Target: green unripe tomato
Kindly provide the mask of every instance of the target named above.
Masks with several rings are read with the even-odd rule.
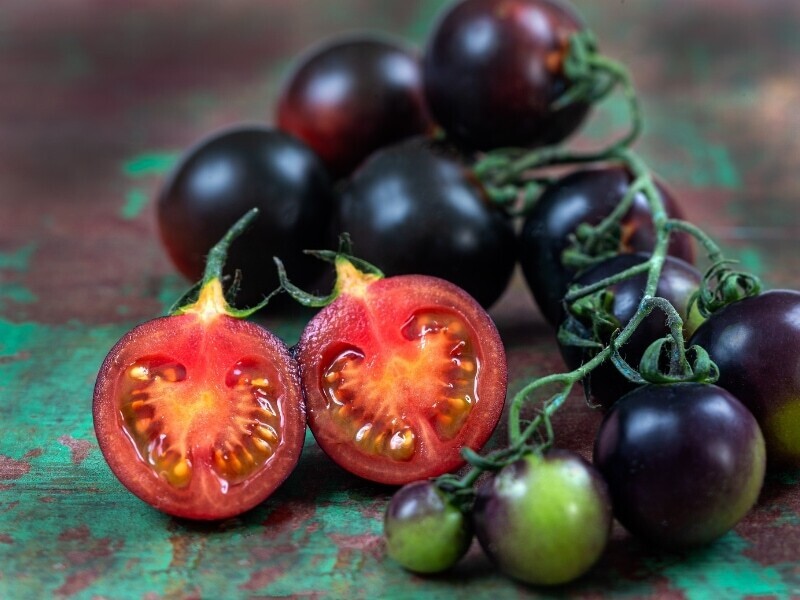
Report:
[[[394,494],[386,510],[384,525],[387,554],[406,569],[419,573],[436,573],[447,569],[456,563],[468,551],[472,538],[472,530],[468,520],[461,511],[450,503],[444,493],[431,481],[417,481],[404,486]]]
[[[556,585],[571,581],[582,575],[597,561],[607,544],[612,522],[611,504],[605,483],[595,469],[578,455],[565,451],[550,451],[544,456],[533,453],[505,467],[478,490],[473,513],[475,532],[481,545],[487,554],[504,573],[523,582],[536,585]]]

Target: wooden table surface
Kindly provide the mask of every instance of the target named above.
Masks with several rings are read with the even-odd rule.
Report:
[[[449,575],[424,579],[408,574],[383,556],[381,518],[391,490],[357,480],[331,463],[309,438],[298,468],[274,497],[246,515],[217,524],[191,524],[157,513],[128,493],[109,471],[98,450],[91,422],[92,387],[100,362],[113,343],[134,324],[161,314],[188,284],[173,270],[156,236],[153,196],[182,150],[214,130],[240,122],[269,122],[280,79],[297,53],[322,37],[359,28],[381,29],[422,42],[444,0],[341,0],[113,3],[89,0],[62,2],[6,0],[0,6],[0,598],[232,598],[317,597],[346,598],[527,597],[548,592],[519,585],[497,574],[477,548]],[[644,103],[648,128],[637,148],[673,189],[688,214],[769,285],[800,288],[800,35],[800,4],[794,0],[582,1],[577,3],[608,53],[630,66]],[[642,598],[800,597],[800,473],[770,474],[758,506],[736,529],[706,549],[665,555],[642,547],[617,526],[607,554],[587,577],[554,593],[564,596]],[[519,277],[492,311],[508,349],[512,392],[531,377],[563,369],[550,330],[545,326]],[[576,396],[562,409],[555,422],[558,444],[587,454],[598,419]],[[622,123],[624,112],[612,101],[581,135],[589,142],[600,141]],[[304,319],[270,318],[265,323],[291,344],[298,338]]]

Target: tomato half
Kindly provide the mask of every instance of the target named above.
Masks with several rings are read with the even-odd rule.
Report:
[[[134,494],[161,511],[177,516],[203,520],[227,518],[248,510],[267,498],[289,474],[299,458],[305,434],[305,417],[297,366],[283,342],[262,327],[225,314],[221,285],[217,279],[204,288],[199,300],[182,314],[154,319],[135,327],[116,344],[102,364],[95,389],[93,406],[95,430],[101,451],[115,475]]]
[[[307,405],[309,425],[320,447],[338,464],[358,476],[381,483],[402,484],[451,471],[464,463],[459,453],[463,447],[480,448],[490,436],[502,412],[506,392],[507,372],[505,354],[496,326],[479,304],[460,288],[441,279],[418,275],[402,275],[383,279],[357,271],[350,263],[337,261],[340,295],[308,324],[296,349]]]

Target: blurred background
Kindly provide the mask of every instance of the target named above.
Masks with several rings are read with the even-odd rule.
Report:
[[[195,2],[190,1],[118,3],[98,1],[34,2],[6,0],[0,6],[0,238],[0,251],[26,268],[3,271],[1,298],[15,320],[104,322],[123,316],[138,320],[160,312],[164,298],[186,283],[175,275],[157,241],[153,205],[154,194],[180,154],[197,141],[229,125],[244,122],[270,123],[280,83],[300,53],[326,37],[361,29],[381,30],[422,46],[446,0],[338,0]],[[800,232],[797,173],[800,154],[800,83],[798,79],[800,4],[791,0],[720,0],[608,2],[574,2],[598,36],[603,52],[629,66],[645,107],[646,131],[637,147],[673,189],[691,218],[732,248],[746,266],[765,276],[771,285],[797,286],[800,257],[791,243]],[[626,123],[622,103],[611,101],[580,134],[586,141],[599,141]],[[28,258],[23,249],[36,239],[36,251]],[[110,254],[124,262],[102,260]]]

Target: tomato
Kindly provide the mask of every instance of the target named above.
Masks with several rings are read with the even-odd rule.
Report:
[[[473,537],[471,524],[466,515],[450,501],[434,482],[427,480],[410,483],[403,487],[392,496],[385,515],[384,526],[387,554],[405,568],[418,573],[433,573],[440,572],[454,565],[468,550]]]
[[[587,102],[576,102],[556,110],[552,105],[570,85],[563,71],[563,62],[568,50],[570,36],[584,29],[583,23],[570,7],[556,0],[463,0],[454,4],[443,16],[435,27],[423,55],[423,70],[425,94],[433,117],[444,129],[449,137],[467,146],[483,150],[500,147],[553,144],[562,140],[578,128],[590,110]]]
[[[441,147],[422,139],[415,139],[377,152],[355,173],[339,198],[337,214],[340,231],[349,232],[358,255],[381,269],[389,275],[422,274],[443,278],[460,286],[487,308],[502,295],[510,280],[516,260],[516,241],[511,221],[490,205],[480,184],[474,180],[465,166]]]
[[[193,282],[201,278],[205,258],[211,248],[243,213],[254,207],[261,209],[261,216],[232,249],[227,265],[230,275],[237,269],[245,274],[237,300],[244,305],[255,304],[279,285],[271,257],[278,255],[298,274],[298,284],[312,284],[323,272],[319,262],[304,255],[303,249],[330,246],[330,221],[334,192],[325,168],[311,150],[287,134],[267,128],[253,127],[238,127],[215,134],[187,152],[166,183],[158,199],[158,222],[163,243],[177,269]]]
[[[690,342],[704,347],[720,370],[718,385],[728,390],[753,412],[762,429],[766,442],[768,460],[770,468],[791,468],[800,466],[800,292],[789,290],[774,290],[730,304],[712,315],[697,330]]]
[[[414,135],[426,133],[430,127],[422,91],[421,72],[416,52],[389,38],[369,36],[347,36],[336,38],[314,48],[301,59],[281,89],[277,106],[277,125],[307,143],[321,158],[335,177],[346,176],[375,150]]]
[[[358,476],[381,483],[398,485],[443,474],[465,464],[459,452],[465,447],[478,449],[486,442],[500,417],[505,399],[507,376],[505,353],[496,327],[485,311],[466,292],[441,279],[417,275],[385,277],[359,272],[345,257],[337,258],[338,297],[308,323],[295,349],[307,402],[309,425],[320,447],[339,465]]]
[[[101,452],[116,477],[134,494],[157,509],[175,516],[203,520],[220,519],[237,515],[264,501],[292,471],[301,453],[305,431],[305,414],[297,364],[282,341],[260,326],[231,316],[218,276],[205,282],[197,300],[173,314],[143,323],[124,335],[107,355],[98,373],[93,402],[94,425]]]
[[[608,483],[616,519],[633,534],[656,545],[675,548],[705,544],[721,536],[739,522],[755,503],[763,483],[765,468],[765,450],[763,436],[752,414],[731,394],[718,386],[689,383],[645,386],[633,391],[618,401],[604,419],[597,436],[594,449],[594,462]]]
[[[578,455],[567,451],[553,450],[543,456],[531,454],[507,466],[479,488],[473,511],[475,531],[481,546],[503,572],[523,582],[538,585],[556,585],[568,582],[582,575],[597,561],[606,546],[611,531],[611,505],[605,483],[595,469]]]
[[[655,295],[667,299],[676,309],[684,321],[684,335],[688,338],[703,319],[696,310],[687,315],[689,303],[694,292],[698,290],[703,276],[692,266],[676,258],[666,257]],[[655,309],[640,325],[627,343],[620,348],[620,354],[633,368],[637,368],[645,351],[650,344],[668,335],[669,331],[664,313]],[[635,385],[627,380],[609,360],[593,370],[588,378],[593,399],[606,409],[622,396],[633,389]],[[612,314],[622,328],[633,318],[643,297],[647,279],[647,274],[642,274],[613,285],[609,289],[613,295]],[[574,283],[583,286],[592,284],[648,260],[645,254],[622,254],[607,260],[584,272]],[[582,348],[559,343],[559,349],[569,369],[576,369],[590,357],[590,353]],[[600,340],[607,344],[611,339]]]
[[[562,255],[569,245],[569,236],[575,232],[581,223],[597,225],[613,211],[623,198],[632,180],[630,173],[622,166],[607,166],[581,169],[568,174],[547,187],[526,219],[519,237],[519,261],[527,283],[543,315],[550,324],[555,326],[561,314],[561,300],[577,272],[563,265]],[[651,252],[655,242],[655,233],[649,208],[644,195],[640,193],[635,197],[632,207],[622,220],[620,245],[616,250],[621,253]],[[676,232],[671,235],[668,251],[670,255],[690,263],[695,259],[691,236],[683,232]],[[683,219],[682,211],[674,197],[661,182],[656,181],[656,187],[659,192],[669,218]]]

